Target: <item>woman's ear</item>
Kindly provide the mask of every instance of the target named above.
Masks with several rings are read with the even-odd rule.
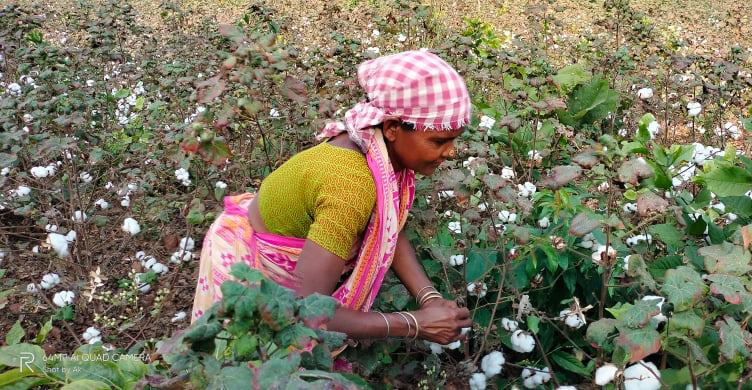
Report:
[[[383,122],[382,127],[383,125],[382,131],[385,139],[390,142],[395,142],[398,136],[398,134],[401,129],[400,121],[392,120],[390,119]]]

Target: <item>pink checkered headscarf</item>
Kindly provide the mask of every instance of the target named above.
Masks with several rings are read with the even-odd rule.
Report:
[[[414,125],[417,130],[449,130],[458,129],[470,122],[471,106],[469,95],[463,79],[449,64],[434,54],[424,51],[407,51],[400,53],[381,57],[362,63],[358,68],[358,80],[368,96],[368,100],[357,104],[346,112],[344,122],[333,122],[328,124],[316,138],[320,139],[334,136],[344,131],[366,152],[370,146],[373,132],[368,129],[389,119],[397,119]]]

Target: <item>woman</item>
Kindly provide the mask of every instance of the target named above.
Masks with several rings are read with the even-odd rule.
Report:
[[[411,337],[446,344],[461,338],[461,329],[472,325],[468,310],[444,299],[432,286],[402,228],[413,200],[415,172],[430,176],[444,160],[454,155],[454,139],[459,136],[470,119],[470,99],[464,82],[453,68],[434,54],[421,51],[410,51],[366,61],[358,67],[358,80],[367,93],[367,101],[359,103],[345,113],[345,122],[329,123],[318,137],[327,141],[294,156],[264,180],[257,194],[246,194],[225,198],[225,212],[213,223],[204,240],[192,321],[196,320],[212,303],[221,299],[220,284],[229,277],[229,266],[242,260],[271,279],[303,296],[314,293],[332,295],[340,304],[328,326],[329,330],[343,332],[354,338]],[[369,311],[385,275],[390,267],[419,302],[422,308],[414,312],[382,313]],[[340,277],[348,272],[349,276],[340,284]]]

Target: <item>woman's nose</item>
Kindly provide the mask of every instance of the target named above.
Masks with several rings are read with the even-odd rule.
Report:
[[[449,146],[449,147],[445,152],[443,155],[448,158],[454,158],[456,154],[456,150],[454,145],[453,144]]]

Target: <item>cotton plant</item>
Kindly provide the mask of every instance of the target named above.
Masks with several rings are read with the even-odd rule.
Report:
[[[535,339],[531,334],[520,329],[516,329],[511,335],[510,340],[513,350],[520,353],[528,353],[532,351],[535,347]]]
[[[39,284],[40,285],[42,289],[46,289],[47,290],[51,289],[60,283],[60,279],[58,274],[54,273],[48,273],[50,274],[45,274]]]
[[[534,389],[548,382],[551,378],[550,372],[548,366],[541,369],[531,367],[527,367],[522,370],[521,377],[523,381],[523,387],[530,389]]]
[[[53,298],[53,302],[56,306],[60,307],[64,307],[72,304],[75,297],[75,293],[71,291],[65,290],[67,291],[62,291],[54,294]]]

